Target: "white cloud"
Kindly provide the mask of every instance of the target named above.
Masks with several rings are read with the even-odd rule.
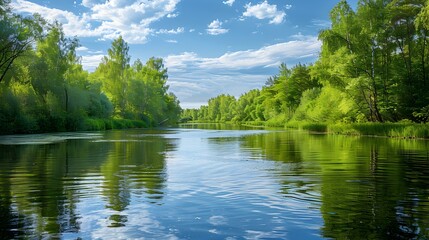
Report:
[[[279,43],[263,47],[259,49],[231,52],[226,53],[219,57],[215,58],[203,58],[192,52],[187,52],[177,55],[170,55],[165,58],[165,62],[171,71],[179,71],[191,68],[215,70],[216,69],[235,70],[239,70],[270,66],[277,63],[312,56],[316,57],[319,52],[321,44],[316,36],[307,36],[300,34],[298,34],[293,36],[291,41]]]
[[[190,52],[185,52],[179,55],[169,55],[169,56],[165,58],[165,64],[171,69],[175,71],[185,70],[187,67],[189,65],[200,60],[196,53]]]
[[[175,93],[175,94],[179,99],[183,108],[195,108],[207,104],[207,101],[211,98],[221,94],[229,94],[238,97],[245,92],[262,87],[267,78],[273,74],[256,74],[232,73],[216,72],[200,70],[197,70],[191,73],[187,72],[179,74],[169,72],[169,76],[168,85],[170,86],[169,90]]]
[[[95,31],[91,30],[90,17],[88,14],[82,14],[82,16],[77,16],[71,12],[58,9],[53,9],[42,6],[28,1],[22,0],[14,0],[11,4],[12,8],[16,11],[20,13],[25,13],[29,14],[38,13],[42,16],[47,20],[51,22],[57,21],[63,24],[64,31],[66,35],[71,36],[82,36],[86,37],[99,35]]]
[[[165,17],[173,17],[176,6],[181,0],[162,0],[152,1],[126,0],[112,0],[108,1],[94,0],[82,0],[82,6],[87,7],[88,11],[80,15],[76,15],[71,12],[53,8],[49,8],[24,0],[13,0],[12,7],[16,12],[28,14],[39,13],[50,22],[57,21],[63,24],[64,31],[67,36],[90,37],[97,37],[101,40],[112,39],[122,35],[125,40],[130,43],[145,43],[150,35],[155,31],[151,28],[151,24]]]
[[[236,0],[227,0],[222,2],[227,5],[232,6],[235,1]]]
[[[293,35],[293,40],[263,47],[259,49],[231,52],[226,53],[219,57],[215,58],[204,58],[198,57],[196,53],[191,53],[187,52],[179,55],[168,56],[165,60],[167,65],[173,70],[178,69],[192,65],[197,68],[202,69],[215,69],[238,70],[249,69],[259,67],[267,67],[288,60],[304,58],[311,56],[317,57],[321,44],[315,36],[307,36],[299,34],[294,36]]]
[[[320,20],[314,19],[313,21],[312,19],[312,24],[317,27],[320,28],[326,29],[327,28],[331,27],[331,22],[327,20]]]
[[[82,56],[82,65],[84,69],[89,71],[93,71],[97,68],[101,61],[101,59],[106,55],[100,54],[96,54],[92,55],[86,55]]]
[[[93,6],[101,3],[105,1],[101,0],[82,0],[82,5],[88,8],[92,7]]]
[[[228,29],[222,28],[223,23],[217,19],[215,20],[209,24],[207,29],[206,30],[208,34],[213,35],[218,35],[227,33],[230,30]]]
[[[88,48],[84,46],[81,46],[75,49],[77,50],[75,51],[86,52],[89,50]]]
[[[201,57],[197,53],[191,52],[185,52],[181,54],[164,57],[166,67],[169,69],[169,80],[170,90],[176,94],[184,106],[189,106],[196,105],[220,94],[225,93],[238,97],[243,93],[249,90],[262,87],[267,78],[277,73],[277,68],[283,61],[289,65],[293,65],[301,61],[314,61],[319,53],[321,44],[318,40],[316,36],[307,36],[299,34],[292,37],[291,41],[266,46],[259,49],[253,49],[226,53],[218,57],[212,58]]]
[[[103,51],[99,50],[97,51],[88,51],[88,53],[93,54],[103,54]]]
[[[166,40],[167,43],[178,43],[178,41],[176,40]]]
[[[246,10],[243,14],[243,17],[255,17],[258,19],[271,19],[269,23],[272,24],[278,24],[282,23],[286,14],[285,12],[277,10],[277,5],[271,5],[265,0],[265,1],[259,4],[253,5],[249,3],[245,5]]]
[[[179,27],[176,29],[171,29],[169,30],[165,29],[161,29],[156,32],[158,34],[177,34],[184,33],[184,29],[185,30],[183,27]]]
[[[177,13],[169,13],[169,15],[168,13],[166,17],[169,18],[174,18],[178,17],[179,14]]]

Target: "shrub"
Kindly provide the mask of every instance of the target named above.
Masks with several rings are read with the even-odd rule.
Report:
[[[305,123],[300,126],[300,129],[315,132],[327,132],[327,124],[321,123]]]

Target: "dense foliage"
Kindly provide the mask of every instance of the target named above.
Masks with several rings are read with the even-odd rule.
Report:
[[[183,114],[183,118],[204,121],[265,121],[274,125],[283,125],[287,122],[299,121],[332,123],[345,122],[395,122],[407,119],[416,122],[427,122],[429,118],[429,1],[423,0],[360,0],[355,12],[346,1],[342,0],[330,11],[331,27],[320,32],[319,37],[322,47],[319,59],[311,66],[299,64],[291,69],[282,64],[277,75],[268,79],[266,85],[260,90],[253,90],[236,99],[227,95],[221,95],[210,100],[207,105],[197,109],[186,110]]]
[[[129,126],[151,126],[169,122],[176,122],[181,112],[177,98],[172,94],[167,92],[168,88],[166,84],[168,76],[161,59],[151,58],[144,65],[139,59],[131,66],[127,43],[120,37],[114,40],[110,49],[94,73],[89,73],[82,68],[80,57],[75,53],[79,44],[78,40],[65,37],[61,27],[58,23],[48,24],[40,16],[24,17],[12,13],[8,0],[0,0],[0,133],[22,133],[33,132],[85,130],[111,128],[116,125],[124,127]],[[122,122],[117,119],[130,119]],[[101,118],[101,126],[93,126],[100,123]]]

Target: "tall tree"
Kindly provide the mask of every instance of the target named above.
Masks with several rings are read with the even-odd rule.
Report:
[[[128,44],[124,41],[121,35],[119,38],[115,39],[112,43],[111,47],[108,51],[108,55],[103,58],[101,63],[96,70],[97,75],[101,78],[100,80],[102,84],[102,89],[113,103],[114,108],[117,115],[124,117],[126,116],[126,98],[128,87],[128,80],[127,71],[129,67],[130,57],[128,54],[129,49]]]
[[[427,81],[428,55],[428,48],[427,44],[428,38],[428,30],[424,24],[417,24],[420,20],[424,11],[426,2],[423,0],[415,0],[403,1],[397,0],[391,2],[389,5],[391,26],[392,30],[392,38],[398,51],[395,57],[394,68],[399,87],[398,98],[400,102],[399,108],[403,115],[408,116],[413,112],[427,105],[428,91]]]
[[[353,99],[358,102],[365,102],[367,107],[366,111],[368,118],[373,121],[384,121],[379,106],[379,87],[377,83],[378,79],[376,75],[376,57],[378,46],[378,41],[373,33],[381,30],[376,20],[381,13],[382,15],[382,8],[377,9],[372,6],[368,10],[380,10],[381,12],[373,11],[365,12],[367,6],[377,1],[359,1],[358,13],[354,12],[347,2],[343,0],[331,11],[331,17],[332,25],[330,29],[322,31],[319,37],[323,43],[321,57],[314,68],[320,70],[318,77],[327,85],[333,86],[345,92]]]

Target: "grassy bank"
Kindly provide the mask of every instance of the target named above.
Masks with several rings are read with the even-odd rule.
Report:
[[[85,119],[81,129],[77,129],[77,130],[84,131],[97,131],[104,130],[117,129],[138,128],[144,128],[149,127],[147,123],[143,121],[124,119],[96,119],[88,118],[90,119]]]
[[[28,126],[13,125],[8,129],[0,129],[0,135],[19,134],[31,134],[35,133],[58,132],[62,132],[85,131],[99,131],[115,129],[140,128],[145,128],[150,127],[149,124],[144,121],[133,120],[125,119],[114,119],[116,118],[108,119],[103,119],[88,118],[84,119],[80,119],[79,121],[75,121],[71,124],[67,124],[67,126],[59,127],[55,125],[50,126],[46,126],[42,129],[32,126],[28,127]]]
[[[399,138],[413,138],[411,139],[420,138],[429,138],[429,124],[405,123],[359,123],[347,124],[343,123],[329,124],[317,123],[295,122],[290,122],[284,125],[287,128],[291,128],[304,130],[316,132],[323,132],[331,134],[358,135],[377,136],[381,136]]]
[[[344,123],[336,123],[332,124],[322,123],[298,122],[294,121],[284,124],[284,121],[249,121],[245,122],[229,122],[228,123],[255,127],[274,127],[287,128],[323,133],[333,134],[352,135],[361,136],[359,135],[370,136],[380,136],[396,138],[425,139],[429,139],[429,124],[421,124],[408,122],[390,123],[352,123],[348,124]],[[208,123],[203,121],[192,121],[189,123]],[[226,123],[228,122],[216,122],[217,123]]]

